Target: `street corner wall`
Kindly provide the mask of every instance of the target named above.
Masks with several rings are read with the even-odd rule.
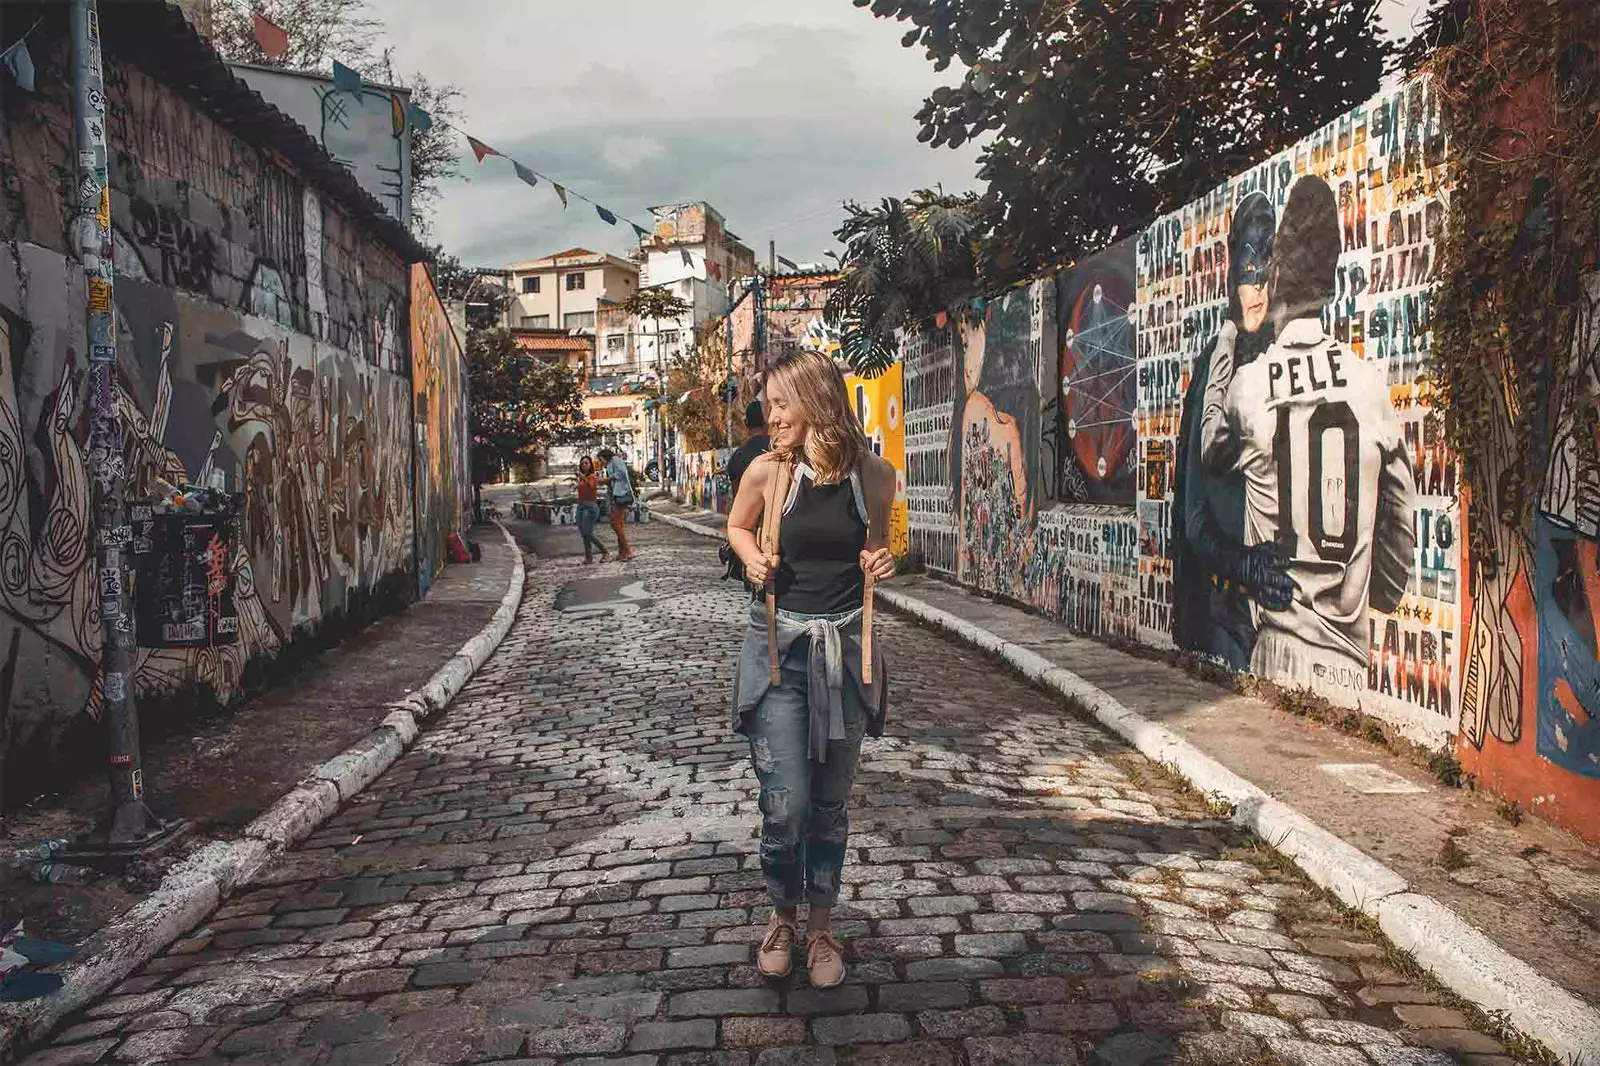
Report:
[[[425,264],[411,266],[411,358],[416,462],[417,566],[419,589],[424,594],[447,563],[449,535],[465,531],[468,524],[469,497],[466,384],[463,350]]]
[[[1486,532],[1496,551],[1496,567],[1473,561],[1463,632],[1463,675],[1457,750],[1463,766],[1485,788],[1574,831],[1591,842],[1600,842],[1600,607],[1600,470],[1584,463],[1576,435],[1584,430],[1576,418],[1545,426],[1551,446],[1544,493],[1532,512],[1531,531],[1500,525]],[[1587,311],[1577,326],[1574,355],[1593,365],[1600,343],[1600,277],[1591,276],[1585,292]],[[1600,414],[1600,381],[1591,375],[1573,406]],[[1504,424],[1491,432],[1511,430]]]
[[[896,482],[890,517],[890,547],[897,557],[909,555],[910,545],[907,518],[907,482],[905,436],[903,413],[903,366],[897,363],[875,378],[847,375],[846,385],[864,432],[875,453],[892,464],[896,472]]]

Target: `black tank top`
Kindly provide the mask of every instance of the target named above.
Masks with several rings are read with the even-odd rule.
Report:
[[[864,549],[867,535],[866,521],[857,511],[853,488],[849,479],[833,485],[815,485],[809,477],[800,477],[797,497],[791,510],[783,516],[779,529],[780,564],[775,581],[777,606],[785,610],[810,614],[831,614],[852,611],[863,604],[864,574],[860,565],[860,552]]]

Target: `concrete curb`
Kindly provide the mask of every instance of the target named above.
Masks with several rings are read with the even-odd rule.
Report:
[[[1208,797],[1231,806],[1233,823],[1249,830],[1290,859],[1313,881],[1349,906],[1376,920],[1387,937],[1432,973],[1442,984],[1489,1014],[1503,1013],[1510,1025],[1543,1044],[1567,1063],[1600,1064],[1600,1012],[1495,944],[1449,908],[1430,897],[1413,893],[1402,876],[1239,776],[1166,727],[1137,714],[1088,681],[1032,651],[903,592],[879,586],[877,601],[999,657],[1025,676],[1072,701],[1151,760],[1171,769]],[[659,512],[659,520],[702,536],[723,539],[722,531]]]
[[[389,705],[390,713],[366,738],[310,771],[306,778],[249,824],[238,840],[210,842],[171,868],[155,891],[90,938],[81,948],[77,959],[54,970],[66,979],[58,993],[21,1005],[0,1005],[0,1063],[11,1063],[24,1045],[40,1040],[66,1018],[109,990],[214,911],[236,886],[249,880],[277,855],[302,840],[389,767],[418,736],[421,721],[445,707],[503,640],[520,606],[526,574],[522,553],[509,531],[495,521],[514,558],[510,584],[491,620],[442,666],[421,689]]]

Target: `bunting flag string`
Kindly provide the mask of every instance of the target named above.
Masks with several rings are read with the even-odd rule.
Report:
[[[517,177],[530,187],[536,187],[540,179],[547,181],[560,200],[564,209],[570,206],[569,197],[576,198],[593,207],[598,217],[607,224],[615,226],[619,221],[626,222],[642,242],[651,235],[652,229],[615,212],[516,160],[459,129],[446,123],[440,123],[465,137],[478,163],[482,164],[488,156],[498,156],[509,160]],[[687,251],[682,251],[685,266],[692,266],[692,258]],[[413,118],[413,127],[423,129]],[[427,125],[434,124],[430,118]]]
[[[350,92],[358,95],[361,91],[362,79],[360,73],[353,68],[347,66],[337,60],[332,61],[332,75],[335,91]]]

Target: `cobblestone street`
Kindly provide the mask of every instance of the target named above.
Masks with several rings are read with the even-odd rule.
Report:
[[[32,1063],[208,1061],[247,1064],[525,1063],[648,1066],[803,1066],[836,1063],[978,1066],[1162,1062],[1398,1066],[1510,1064],[1500,1045],[1393,968],[1370,936],[1146,760],[977,654],[880,611],[878,630],[892,669],[891,711],[884,739],[865,743],[837,930],[850,943],[847,985],[824,993],[807,987],[802,966],[782,985],[763,981],[752,960],[767,914],[756,856],[759,819],[745,741],[728,733],[727,710],[741,595],[717,575],[716,544],[656,524],[637,527],[638,561],[587,567],[572,553],[532,559],[519,621],[497,653],[397,764],[305,844],[229,899],[214,917],[68,1025]],[[522,529],[571,553],[576,532]],[[581,582],[605,578],[617,591],[585,597]]]

